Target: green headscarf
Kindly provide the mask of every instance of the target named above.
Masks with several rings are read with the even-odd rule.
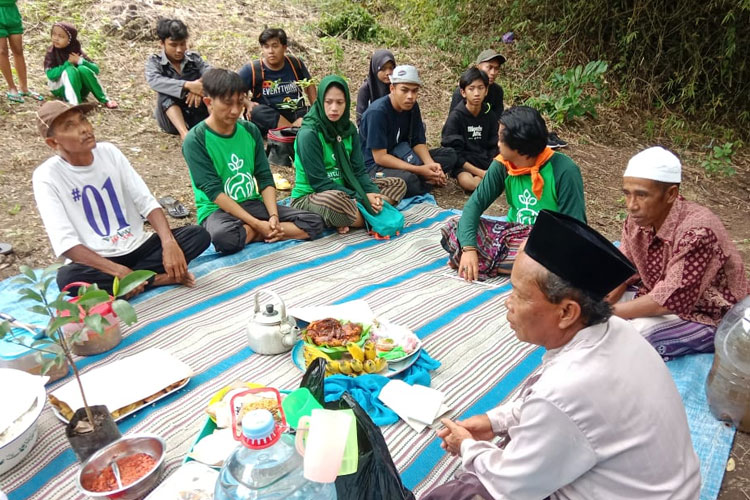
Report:
[[[338,75],[328,75],[322,79],[317,90],[317,99],[303,119],[302,128],[308,127],[322,134],[325,141],[333,145],[334,154],[342,172],[345,184],[357,193],[357,198],[370,214],[375,215],[366,193],[354,174],[350,159],[342,143],[343,139],[358,133],[357,129],[350,119],[350,109],[351,105],[350,92],[346,81]],[[335,122],[330,121],[324,111],[324,96],[329,87],[335,84],[343,89],[346,103],[343,115]]]

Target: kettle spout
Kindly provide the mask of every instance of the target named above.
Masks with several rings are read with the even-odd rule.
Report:
[[[289,331],[283,335],[281,340],[283,345],[286,347],[293,347],[299,339],[300,329],[295,326]]]

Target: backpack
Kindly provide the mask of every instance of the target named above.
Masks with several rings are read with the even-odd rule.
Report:
[[[264,69],[262,59],[252,60],[251,66],[252,78],[252,86],[249,90],[252,96],[251,99],[257,101],[262,95],[262,84],[264,77]],[[300,79],[299,75],[302,73],[302,63],[296,56],[290,55],[285,55],[285,59],[290,65],[293,71],[296,81]]]

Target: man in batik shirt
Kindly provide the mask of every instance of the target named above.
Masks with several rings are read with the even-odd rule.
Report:
[[[620,249],[637,268],[637,274],[611,294],[609,299],[612,304],[622,297],[628,286],[637,286],[635,298],[614,303],[614,314],[631,320],[643,336],[666,358],[693,352],[712,352],[716,327],[729,309],[748,294],[748,286],[741,257],[720,220],[709,209],[684,199],[679,193],[681,178],[681,163],[675,155],[661,147],[652,147],[637,154],[629,162],[624,175],[623,188],[628,214],[624,224]]]

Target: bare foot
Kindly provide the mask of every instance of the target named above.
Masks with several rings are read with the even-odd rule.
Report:
[[[344,234],[348,233],[350,229],[348,226],[343,226],[345,227],[337,227],[337,232],[340,234]]]
[[[453,261],[449,259],[447,262],[447,265],[452,269],[458,269],[458,267],[457,265],[453,263]]]
[[[118,104],[117,102],[113,100],[109,100],[108,102],[104,103],[104,106],[108,109],[117,109],[119,105]]]
[[[169,285],[178,284],[189,287],[195,287],[196,282],[195,277],[192,273],[188,272],[183,276],[182,280],[176,280],[172,279],[169,275],[165,273],[157,274],[154,279],[153,286],[162,286]]]

